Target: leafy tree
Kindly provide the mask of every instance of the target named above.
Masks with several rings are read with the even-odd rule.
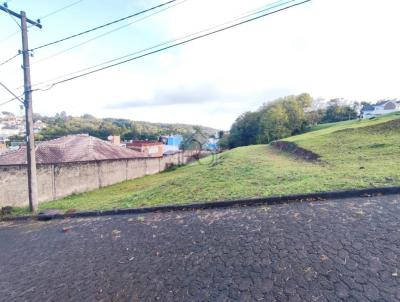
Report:
[[[288,127],[290,119],[289,115],[285,108],[283,103],[277,103],[265,110],[261,117],[260,121],[260,125],[259,142],[264,143],[268,143],[274,140],[285,137],[290,136],[291,132],[290,128]]]
[[[343,105],[339,102],[341,101],[337,99],[332,99],[329,103],[327,108],[326,109],[324,117],[322,121],[325,122],[335,122],[354,119],[357,118],[358,114],[357,108],[355,106]]]
[[[126,119],[111,118],[99,119],[89,114],[82,115],[81,117],[72,117],[63,112],[51,117],[35,114],[35,120],[41,120],[48,125],[36,136],[42,140],[48,140],[71,134],[80,134],[85,133],[106,140],[109,135],[120,135],[123,140],[158,140],[161,135],[180,134],[191,134],[194,130],[195,126],[192,125],[138,122]],[[199,126],[198,128],[207,135],[215,134],[216,129]]]
[[[229,135],[225,135],[221,137],[220,138],[218,142],[218,145],[220,149],[224,150],[229,148]]]
[[[259,130],[260,122],[259,124],[260,116],[260,112],[246,112],[237,118],[235,122],[232,126],[230,131],[229,140],[229,145],[231,148],[240,146],[256,144],[258,139]]]

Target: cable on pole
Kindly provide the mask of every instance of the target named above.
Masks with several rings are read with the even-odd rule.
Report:
[[[62,11],[78,4],[84,1],[85,0],[79,0],[65,6],[55,10],[39,18],[39,20],[42,20],[49,17]]]
[[[304,0],[304,1],[287,6],[276,10],[271,12],[265,13],[261,15],[233,24],[211,32],[207,33],[185,40],[184,41],[167,46],[141,55],[112,64],[78,75],[55,82],[51,84],[45,89],[34,89],[31,91],[43,91],[51,89],[55,86],[59,84],[74,80],[85,76],[123,64],[129,62],[154,54],[164,51],[168,49],[194,41],[199,39],[204,38],[223,31],[234,28],[239,26],[262,18],[288,9],[312,1],[310,0]]]
[[[8,6],[7,3],[9,2],[5,2],[3,8],[4,6],[4,11],[7,12],[7,13],[13,21],[14,22],[15,22],[17,26],[21,29],[21,25],[19,24],[17,20],[15,20],[13,15],[10,12],[10,10],[8,10]]]
[[[6,64],[14,59],[20,55],[20,53],[17,53],[17,54],[4,61],[0,63],[0,66],[2,66]]]
[[[11,94],[14,98],[13,100],[16,99],[23,103],[23,102],[20,98],[19,96],[18,96],[13,92],[4,84],[1,82],[0,81],[0,85]],[[8,101],[9,102],[12,100]]]
[[[102,34],[96,36],[90,39],[77,44],[73,46],[51,55],[33,62],[32,65],[40,63],[48,60],[58,56],[69,51],[84,45],[98,39],[108,35],[115,32],[139,22],[144,20],[153,16],[161,13],[178,5],[182,4],[189,0],[181,0],[183,1],[179,2],[167,7],[148,15],[121,26],[109,31]]]
[[[278,1],[270,4],[267,8],[263,7],[259,8],[259,10],[254,10],[250,11],[247,15],[241,14],[240,16],[233,19],[217,25],[189,34],[174,39],[168,40],[152,46],[134,52],[120,57],[116,58],[85,68],[69,73],[47,80],[43,81],[33,84],[33,86],[37,86],[45,84],[65,77],[73,75],[99,67],[110,63],[142,53],[148,51],[155,49],[159,47],[185,39],[194,36],[204,33],[208,32],[234,22],[247,18],[251,16],[260,14],[261,13],[296,1],[297,0],[288,0],[284,3],[283,0]],[[21,86],[16,89],[22,88]]]
[[[17,100],[17,98],[15,97],[7,101],[0,103],[0,106],[2,106],[12,102],[13,101]],[[23,96],[23,94],[19,96],[19,98]]]
[[[178,0],[171,0],[152,7],[130,15],[113,21],[107,23],[76,34],[68,36],[64,38],[51,42],[32,48],[29,50],[32,51],[37,50],[46,47],[66,41],[89,33],[109,26],[123,21],[137,16],[156,9],[177,1]]]
[[[77,4],[85,0],[79,0],[68,5],[51,12],[39,18],[39,20],[42,20],[60,12]],[[14,36],[20,33],[19,29],[18,31],[15,32],[7,36],[5,36],[1,41],[0,39],[0,44],[1,44],[9,39]],[[32,27],[32,25],[29,25],[28,28]],[[7,1],[7,3],[11,2],[11,0],[9,1]]]
[[[20,31],[16,31],[11,34],[6,36],[0,40],[0,44],[1,44],[8,40],[19,33],[20,33]]]

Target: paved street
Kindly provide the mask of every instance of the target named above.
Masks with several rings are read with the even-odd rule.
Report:
[[[0,301],[343,301],[400,301],[400,195],[390,196],[251,207],[118,216],[84,219],[57,220],[49,222],[38,222],[0,223]]]

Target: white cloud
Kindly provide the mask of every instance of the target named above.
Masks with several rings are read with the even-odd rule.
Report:
[[[313,0],[312,2],[192,43],[72,82],[35,95],[35,111],[49,114],[64,110],[72,114],[90,113],[101,116],[118,116],[139,120],[196,123],[227,129],[241,111],[255,109],[265,101],[287,94],[305,92],[310,92],[313,96],[330,98],[337,97],[372,101],[380,98],[400,96],[398,80],[400,41],[397,37],[397,13],[400,8],[398,0],[367,1],[363,0]],[[33,78],[39,81],[65,73],[166,40],[199,30],[224,21],[265,4],[262,0],[244,1],[234,0],[188,0],[187,2],[119,34],[116,45],[105,39],[101,39],[90,45],[33,67]],[[20,82],[20,70],[14,66],[7,74],[1,73],[0,80],[11,83]],[[187,104],[183,102],[189,91],[196,93]],[[134,38],[138,30],[142,33],[149,33],[149,37]],[[133,103],[132,107],[117,108],[120,103]],[[8,97],[5,93],[0,92],[1,100]],[[149,6],[148,1],[143,1],[143,7]],[[173,102],[170,96],[176,96],[177,102]],[[150,102],[155,107],[147,107]]]

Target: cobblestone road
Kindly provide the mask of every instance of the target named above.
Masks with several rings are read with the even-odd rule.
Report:
[[[343,301],[400,301],[400,195],[385,197],[377,197],[279,205],[119,216],[84,219],[59,220],[48,222],[0,223],[0,301]]]

